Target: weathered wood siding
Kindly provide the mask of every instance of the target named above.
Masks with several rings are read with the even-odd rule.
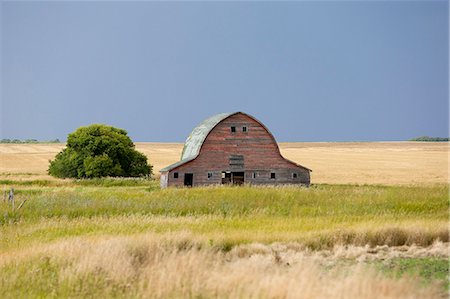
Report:
[[[165,172],[161,174],[160,181],[160,186],[161,188],[165,188],[168,187],[168,179],[169,173],[167,172]]]
[[[184,173],[193,173],[193,182],[194,186],[202,185],[217,184],[221,183],[223,171],[245,171],[245,183],[258,184],[301,184],[310,185],[310,171],[283,158],[280,153],[276,142],[272,136],[259,122],[244,114],[238,113],[227,118],[214,127],[205,140],[196,159],[171,170],[165,178],[168,186],[184,186]],[[235,127],[237,132],[231,133],[231,127]],[[174,172],[178,173],[178,178],[174,178]],[[275,173],[275,179],[271,178],[271,173]],[[248,128],[246,132],[242,132],[244,127]],[[211,174],[209,178],[207,173]]]

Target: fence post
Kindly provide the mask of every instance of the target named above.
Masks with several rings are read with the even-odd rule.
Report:
[[[12,208],[14,211],[15,207],[14,192],[14,188],[11,188],[9,192],[9,198],[8,198],[12,205]]]
[[[21,204],[18,206],[17,210],[21,210],[20,209],[27,200],[26,198],[25,200],[23,200]]]

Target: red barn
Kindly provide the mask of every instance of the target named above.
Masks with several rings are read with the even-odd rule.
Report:
[[[186,140],[180,161],[161,170],[161,187],[176,186],[195,186],[217,184],[268,184],[272,185],[293,184],[309,185],[311,170],[282,157],[278,146],[272,134],[262,123],[250,115],[240,112],[234,113],[224,113],[215,115],[205,120],[195,128]]]

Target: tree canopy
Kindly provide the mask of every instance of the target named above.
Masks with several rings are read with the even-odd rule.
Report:
[[[48,173],[53,176],[61,178],[89,178],[111,176],[131,177],[148,176],[152,174],[152,166],[147,163],[147,157],[143,154],[135,150],[133,143],[125,130],[101,124],[94,124],[92,125],[78,128],[76,131],[68,135],[67,143],[67,147],[57,154],[56,158],[50,162]]]

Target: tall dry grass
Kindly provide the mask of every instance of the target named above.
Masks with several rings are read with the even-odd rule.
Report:
[[[130,237],[75,238],[36,248],[25,249],[18,254],[3,257],[0,269],[3,274],[0,279],[0,296],[21,297],[118,297],[153,298],[357,298],[441,298],[445,295],[438,284],[421,285],[418,278],[405,276],[398,279],[386,276],[360,262],[353,266],[326,267],[322,262],[372,254],[369,248],[347,247],[337,247],[328,251],[309,251],[298,244],[275,244],[270,246],[257,244],[239,246],[227,253],[206,247],[189,235],[177,234],[163,237],[152,234]],[[408,254],[419,254],[420,250],[449,257],[447,245],[438,242],[428,249],[418,248],[410,250]],[[408,251],[398,248],[391,256],[402,254]],[[378,247],[379,252],[392,250]]]

